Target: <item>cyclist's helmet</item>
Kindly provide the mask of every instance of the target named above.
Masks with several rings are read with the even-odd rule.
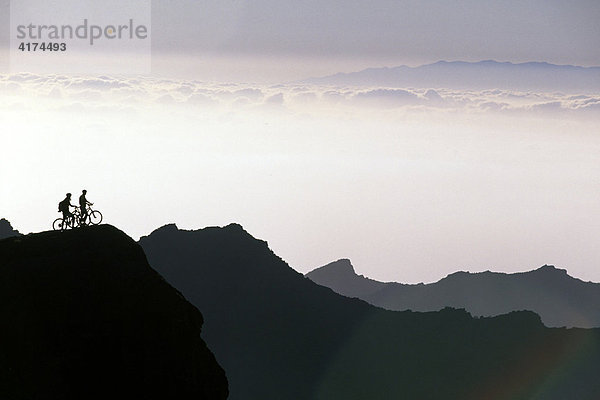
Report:
[[[71,197],[71,193],[67,193],[66,196],[67,197]]]
[[[87,193],[87,190],[84,189],[83,191],[82,189],[82,193],[85,194]]]

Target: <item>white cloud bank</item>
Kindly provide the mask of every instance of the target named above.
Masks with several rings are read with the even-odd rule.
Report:
[[[152,104],[188,105],[199,108],[210,108],[211,113],[218,109],[230,111],[247,108],[280,106],[291,112],[314,112],[318,114],[362,110],[389,112],[441,112],[496,113],[521,115],[526,114],[544,114],[551,116],[586,115],[596,117],[600,115],[600,96],[557,93],[518,92],[503,90],[466,91],[443,89],[417,89],[365,88],[294,85],[255,85],[210,83],[183,80],[148,78],[129,78],[104,76],[92,77],[72,77],[57,75],[38,75],[26,73],[0,75],[0,104],[5,106],[19,102],[18,97],[23,95],[29,98],[61,100],[54,105],[77,102],[88,107],[100,107],[110,105],[145,107]]]

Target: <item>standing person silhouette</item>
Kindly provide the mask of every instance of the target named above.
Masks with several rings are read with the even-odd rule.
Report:
[[[89,202],[86,198],[87,190],[82,190],[82,194],[79,198],[79,203],[81,211],[81,224],[84,225],[88,214],[87,209],[87,205],[93,205],[93,203]]]
[[[59,205],[59,212],[62,212],[63,216],[63,220],[66,222],[71,217],[73,217],[73,215],[70,211],[70,207],[75,207],[75,206],[71,204],[71,193],[67,193],[65,199],[60,202]]]

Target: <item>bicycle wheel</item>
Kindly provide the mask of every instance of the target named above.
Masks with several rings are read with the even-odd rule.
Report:
[[[64,222],[62,218],[57,218],[53,223],[53,230],[57,231],[65,229]]]
[[[92,225],[97,225],[101,223],[103,218],[101,212],[95,210],[90,213],[89,213],[88,217]]]

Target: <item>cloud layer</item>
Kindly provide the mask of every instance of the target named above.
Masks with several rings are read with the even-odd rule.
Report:
[[[354,112],[358,109],[369,112],[378,111],[385,113],[421,113],[432,112],[453,113],[457,112],[502,114],[507,115],[544,115],[565,117],[585,115],[595,117],[600,116],[600,95],[581,95],[575,94],[520,92],[501,90],[467,91],[431,88],[425,89],[358,88],[354,87],[314,86],[288,84],[282,85],[259,85],[199,82],[201,81],[149,78],[133,78],[102,76],[88,77],[72,77],[60,75],[39,75],[26,73],[0,75],[0,106],[9,107],[17,104],[26,105],[22,98],[44,100],[48,107],[71,107],[76,104],[88,108],[118,107],[122,108],[175,105],[213,112],[217,110],[228,111],[263,109],[276,109],[288,112],[317,113]]]

